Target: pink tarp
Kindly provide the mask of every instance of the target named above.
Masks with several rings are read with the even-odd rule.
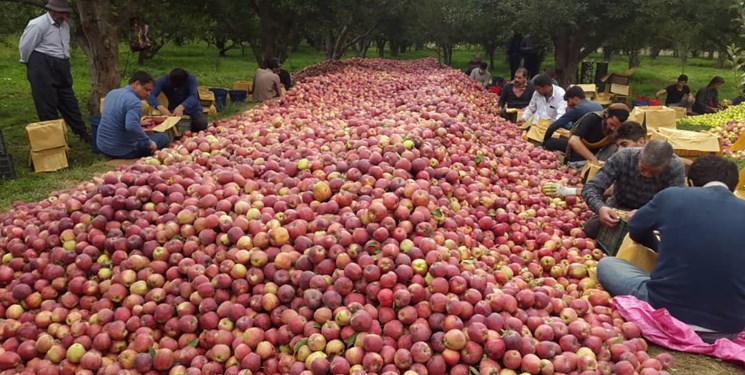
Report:
[[[745,363],[745,331],[735,340],[719,339],[713,344],[707,344],[695,333],[691,327],[675,318],[665,308],[655,309],[647,303],[632,296],[618,296],[613,298],[614,306],[625,320],[636,323],[639,327],[644,337],[651,342],[666,348],[683,352],[708,355],[725,360],[732,360]]]

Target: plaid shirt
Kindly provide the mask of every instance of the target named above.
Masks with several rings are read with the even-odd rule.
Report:
[[[685,170],[683,162],[675,155],[663,172],[652,178],[643,177],[640,173],[639,162],[640,148],[630,148],[619,151],[607,160],[603,166],[597,173],[582,189],[582,196],[590,210],[597,213],[600,208],[604,206],[628,210],[638,209],[651,200],[655,194],[671,186],[684,186]],[[607,202],[603,201],[602,195],[612,184],[614,187],[612,195]]]

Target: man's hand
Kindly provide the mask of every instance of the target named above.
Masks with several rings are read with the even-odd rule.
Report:
[[[604,206],[599,209],[598,213],[599,219],[604,226],[608,227],[615,227],[619,223],[620,219],[616,213],[608,206]]]
[[[150,144],[151,153],[155,153],[156,152],[158,148],[156,143],[153,141],[151,141]]]
[[[161,105],[156,108],[160,113],[163,116],[169,116],[173,115],[171,113],[165,106]]]
[[[178,117],[183,117],[184,113],[184,107],[181,105],[180,105],[176,107],[173,112],[172,115]]]

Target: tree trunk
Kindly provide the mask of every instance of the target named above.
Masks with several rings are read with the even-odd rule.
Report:
[[[559,31],[554,37],[555,68],[563,71],[559,84],[561,86],[566,86],[577,82],[577,72],[582,58],[581,54],[583,41],[574,39],[566,32]]]
[[[607,46],[603,47],[603,61],[608,62],[612,59],[613,50],[611,47]]]
[[[725,63],[727,56],[727,52],[725,51],[719,51],[717,55],[716,64],[717,65],[715,65],[717,69],[723,69],[725,65]]]
[[[366,58],[368,50],[370,45],[370,41],[366,38],[364,38],[360,41],[359,46],[359,50],[358,57],[365,58]]]
[[[654,60],[658,57],[661,52],[661,48],[657,47],[653,47],[651,50],[650,54],[650,58],[653,60]]]
[[[253,3],[256,13],[260,21],[260,51],[254,50],[255,60],[261,66],[266,58],[277,56],[277,36],[275,30],[274,18],[272,12],[272,0],[255,0]],[[255,52],[261,52],[258,54]]]
[[[73,4],[77,7],[80,26],[80,44],[87,57],[91,77],[92,91],[88,99],[87,107],[90,114],[95,115],[100,113],[99,102],[111,90],[118,88],[122,82],[119,67],[119,30],[110,1],[90,0],[78,0]]]
[[[640,66],[640,54],[638,49],[632,49],[629,53],[629,65],[628,63],[629,69],[631,69]]]
[[[376,41],[376,45],[378,53],[378,58],[383,58],[385,55],[385,51],[386,39],[384,38],[377,38]]]
[[[714,56],[715,51],[713,49],[708,51],[707,50],[707,54],[706,58],[710,60],[711,60],[715,57]]]
[[[391,57],[394,58],[398,57],[400,49],[398,48],[400,47],[399,43],[397,39],[392,37],[390,40],[389,46]]]

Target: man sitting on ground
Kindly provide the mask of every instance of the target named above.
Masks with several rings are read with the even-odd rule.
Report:
[[[638,148],[643,147],[646,143],[646,129],[638,123],[633,121],[626,121],[617,128],[614,133],[613,138],[618,151],[628,148]],[[581,194],[581,189],[565,186],[555,183],[549,183],[544,186],[544,194],[552,196],[575,196]],[[609,190],[613,191],[611,186],[603,195],[606,196],[610,195]]]
[[[506,119],[508,118],[507,108],[522,109],[528,106],[534,93],[534,87],[527,79],[528,71],[524,68],[519,68],[516,72],[513,80],[502,89],[498,103],[501,112],[500,116]]]
[[[667,141],[650,141],[642,148],[629,148],[618,151],[605,162],[603,166],[597,173],[582,189],[582,196],[590,210],[597,214],[587,220],[583,229],[586,235],[591,238],[596,238],[602,226],[611,227],[618,225],[620,219],[613,209],[617,209],[629,211],[638,209],[648,202],[659,192],[671,186],[684,186],[685,170],[684,163],[673,152],[672,146]],[[603,198],[603,194],[612,184],[615,188],[607,202]]]
[[[158,132],[149,135],[145,133],[140,123],[142,108],[141,100],[147,98],[153,89],[153,79],[151,75],[141,70],[133,74],[128,86],[110,91],[106,96],[104,108],[97,134],[96,144],[102,153],[112,158],[133,159],[151,155],[157,150],[166,147],[169,143],[169,138],[166,134]]]
[[[602,111],[603,107],[599,103],[586,100],[584,90],[578,86],[573,86],[566,90],[564,98],[570,108],[565,114],[551,124],[547,130],[542,145],[546,150],[559,151],[565,152],[566,148],[566,142],[553,142],[552,136],[559,128],[571,129],[573,124],[588,113]]]
[[[669,188],[656,194],[652,200],[637,211],[628,222],[630,238],[657,252],[656,265],[650,274],[622,258],[606,257],[600,261],[597,268],[598,280],[611,295],[632,295],[656,308],[666,308],[672,316],[692,327],[705,342],[712,343],[720,338],[735,338],[745,327],[745,274],[741,268],[745,261],[745,254],[741,247],[745,240],[742,224],[745,220],[745,201],[732,194],[738,182],[738,167],[731,161],[715,156],[703,156],[693,161],[688,176],[690,187]],[[653,231],[659,231],[659,242]]]
[[[718,91],[725,82],[723,78],[719,76],[715,76],[706,87],[700,89],[697,93],[692,107],[692,111],[698,114],[715,113],[722,109],[718,97]]]
[[[180,68],[175,68],[169,74],[162,77],[155,82],[153,90],[147,99],[148,103],[163,115],[181,117],[188,115],[191,120],[191,131],[196,132],[206,129],[208,125],[207,117],[203,113],[199,98],[197,80],[195,76]],[[158,95],[162,92],[168,100],[168,107],[163,106],[158,99]]]
[[[281,66],[278,58],[268,58],[265,64],[265,69],[257,69],[254,79],[254,101],[260,103],[281,96],[282,92],[281,88],[282,86],[279,75]]]
[[[567,103],[564,99],[565,91],[559,86],[552,84],[551,78],[545,74],[541,74],[534,80],[535,91],[528,106],[527,106],[522,118],[517,123],[522,124],[532,116],[535,123],[540,119],[546,119],[552,122],[563,116],[566,111]]]
[[[587,161],[594,163],[600,161],[604,161],[615,152],[615,146],[613,143],[613,134],[616,128],[628,118],[629,114],[629,109],[624,103],[614,103],[601,112],[592,112],[587,114],[577,121],[573,127],[571,135],[568,141],[563,141],[567,144],[565,156],[565,162],[570,166],[577,169],[581,169]]]
[[[656,98],[659,98],[661,94],[666,94],[665,105],[671,107],[683,107],[690,111],[694,102],[694,98],[691,92],[690,88],[687,84],[688,80],[687,76],[683,74],[678,77],[677,83],[669,86],[661,90],[656,93]]]
[[[471,71],[470,78],[481,84],[481,85],[485,87],[489,85],[489,81],[491,80],[491,74],[487,69],[488,65],[482,61],[477,69],[474,69]]]

